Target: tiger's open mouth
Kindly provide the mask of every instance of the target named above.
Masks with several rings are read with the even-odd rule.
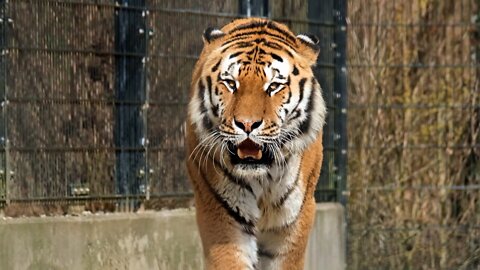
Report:
[[[248,138],[239,144],[235,145],[229,142],[228,144],[229,154],[233,165],[241,164],[250,165],[271,165],[273,162],[273,157],[272,153],[262,146],[257,144]]]

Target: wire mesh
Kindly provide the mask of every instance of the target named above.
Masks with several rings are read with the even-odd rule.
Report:
[[[192,196],[186,173],[184,144],[186,108],[191,72],[203,45],[200,37],[203,30],[210,26],[221,27],[235,18],[247,15],[247,9],[254,15],[267,15],[285,23],[298,33],[312,33],[320,36],[322,53],[316,72],[321,82],[330,110],[334,111],[335,50],[332,45],[335,25],[332,0],[323,9],[315,1],[275,3],[258,1],[251,5],[245,1],[219,1],[89,0],[53,0],[37,1],[0,1],[0,44],[2,48],[0,67],[0,95],[2,99],[0,177],[0,202],[10,205],[21,202],[41,204],[54,202],[65,205],[108,200],[109,204],[93,208],[134,208],[147,198]],[[336,146],[333,131],[325,133],[326,150],[324,171],[317,193],[318,200],[335,200],[337,196],[334,158]],[[336,121],[331,113],[327,126],[333,128]],[[31,211],[48,214],[48,209]]]
[[[452,1],[410,1],[358,1],[349,3],[348,48],[349,96],[348,126],[349,150],[348,177],[349,265],[350,269],[477,269],[480,264],[480,208],[478,203],[480,198],[480,165],[479,63],[479,2],[470,0]]]

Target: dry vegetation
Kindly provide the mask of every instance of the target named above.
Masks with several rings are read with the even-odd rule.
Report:
[[[480,75],[478,67],[479,28],[470,22],[479,12],[477,0],[450,1],[418,0],[400,1],[374,0],[349,2],[348,60],[349,64],[349,113],[348,117],[349,155],[349,187],[351,194],[348,210],[349,216],[349,268],[354,269],[476,269],[480,264],[480,157]]]

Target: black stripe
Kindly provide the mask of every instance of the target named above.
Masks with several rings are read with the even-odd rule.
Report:
[[[199,80],[198,86],[199,90],[200,106],[200,110],[202,114],[206,114],[203,117],[202,122],[205,128],[205,129],[209,130],[213,128],[213,124],[208,116],[208,111],[206,107],[204,99],[205,91],[206,90],[202,80]]]
[[[293,54],[287,49],[288,48],[283,47],[277,43],[272,41],[267,41],[264,39],[255,39],[257,40],[253,40],[258,43],[262,42],[265,46],[270,48],[273,49],[285,52],[286,54],[292,58],[294,58]],[[223,53],[232,48],[245,48],[250,47],[256,45],[251,41],[249,42],[241,42],[232,44],[224,48],[223,48],[221,52]],[[290,45],[285,43],[283,40],[278,40],[288,47],[294,51],[296,51],[295,48],[291,47]],[[230,40],[225,43],[228,43],[232,42],[235,40]]]
[[[250,42],[240,42],[234,45],[236,46],[234,47],[239,48],[245,48],[249,47],[254,46],[254,43]]]
[[[300,95],[299,102],[297,103],[301,103],[303,99],[304,91],[304,87],[307,79],[306,78],[302,78],[299,83],[299,87]]]
[[[300,169],[299,167],[295,181],[282,196],[279,201],[274,204],[274,207],[278,208],[282,207],[285,202],[293,191],[297,188],[300,176]]]
[[[295,110],[294,112],[296,113],[291,117],[289,119],[290,121],[295,120],[295,119],[300,117],[302,114],[301,115],[300,110]]]
[[[215,104],[217,105],[213,106],[212,111],[214,116],[218,118],[219,116],[219,104]]]
[[[287,42],[283,36],[277,35],[268,31],[262,30],[255,30],[253,31],[240,33],[232,36],[225,42],[219,47],[221,47],[239,40],[242,40],[251,38],[255,38],[256,35],[266,35],[276,41],[281,42],[285,45],[294,50],[295,50],[295,43],[291,44]],[[266,42],[265,39],[257,39],[254,41],[258,43],[261,42]]]
[[[208,76],[206,77],[207,85],[207,89],[209,93],[210,97],[211,104],[213,104],[212,99],[212,80],[210,76]]]
[[[269,41],[264,43],[265,45],[266,46],[273,49],[280,50],[284,50],[284,48],[282,46],[275,42]],[[290,56],[291,54],[288,50],[285,50]]]
[[[210,76],[208,76],[206,77],[207,85],[207,89],[209,94],[210,104],[212,107],[212,111],[214,115],[214,116],[218,117],[218,105],[214,106],[212,88],[212,80]],[[208,124],[213,125],[211,122]]]
[[[273,49],[280,50],[286,53],[292,58],[294,58],[293,54],[288,50],[282,47],[277,43],[273,42],[267,42],[263,44],[268,47]],[[292,50],[293,50],[295,51],[296,50],[292,48]]]
[[[231,59],[243,53],[243,51],[239,51],[239,52],[234,53],[231,55],[230,55],[229,59]]]
[[[272,29],[284,35],[292,42],[295,43],[297,38],[290,33],[284,30],[277,27],[276,23],[269,21],[268,24],[268,28]]]
[[[284,38],[274,35],[269,34],[268,37],[274,41],[270,41],[264,40],[266,39],[260,40],[267,46],[271,47],[274,45],[270,46],[269,44],[271,43],[275,43],[276,47],[275,48],[283,50],[286,48],[280,46],[277,42],[279,42],[286,46],[294,51],[296,51],[296,49],[293,45],[286,42]],[[289,51],[287,49],[287,52],[291,55]]]
[[[203,123],[204,127],[208,130],[211,130],[213,128],[213,124],[208,116],[208,114],[206,114],[203,118]]]
[[[294,67],[292,73],[292,74],[296,76],[300,73],[299,72],[298,68],[294,65]]]
[[[267,251],[263,249],[259,248],[257,252],[258,256],[261,257],[265,257],[269,259],[273,259],[277,257],[278,255],[274,253]]]
[[[274,227],[261,231],[264,232],[274,232],[278,233],[289,229],[294,225],[295,225],[304,208],[305,203],[307,198],[307,195],[311,193],[311,191],[309,188],[308,183],[309,183],[311,179],[310,178],[314,176],[314,170],[312,170],[305,179],[306,186],[305,191],[303,195],[302,203],[297,215],[293,221],[284,225],[276,227]],[[299,165],[299,170],[302,168],[303,158],[302,156],[302,159]]]
[[[261,73],[262,79],[266,78],[266,74],[264,69],[261,69]]]
[[[199,98],[201,102],[200,105],[200,109],[201,113],[206,113],[207,111],[204,101],[205,89],[204,85],[202,81],[203,80],[199,80],[198,84],[199,92],[198,98]]]
[[[256,21],[258,22],[249,23],[238,26],[230,31],[229,30],[229,34],[242,30],[256,28],[266,27],[267,29],[271,29],[280,33],[286,38],[290,41],[294,43],[296,42],[296,37],[295,37],[290,33],[284,30],[277,27],[276,23],[275,23],[271,21]]]
[[[260,76],[260,68],[257,66],[255,66],[255,74],[258,76]]]
[[[231,34],[238,31],[246,29],[255,28],[263,27],[267,25],[267,21],[256,21],[251,23],[245,24],[243,24],[236,27],[230,31],[229,30],[229,34]]]
[[[199,168],[200,173],[203,180],[205,184],[209,190],[214,196],[215,198],[227,212],[242,228],[244,232],[250,235],[255,235],[255,230],[253,222],[247,220],[243,217],[236,211],[232,208],[230,206],[227,201],[216,192],[216,191],[210,184],[207,180],[207,178],[204,172],[201,168],[197,162],[196,164],[197,168]]]
[[[230,37],[219,47],[223,47],[230,44],[235,42],[238,41],[248,39],[253,37],[245,35],[241,35],[241,36],[234,37]],[[251,44],[253,42],[249,41],[243,41],[236,43],[238,44],[243,43],[247,43]]]
[[[302,212],[306,201],[307,189],[304,194],[304,198],[303,199],[302,204],[298,213],[294,220],[289,223],[280,226],[274,227],[273,227],[260,231],[263,232],[269,232],[280,233],[290,229],[297,223],[298,219]]]
[[[297,104],[293,110],[291,111],[296,114],[289,118],[290,122],[291,121],[301,116],[301,114],[298,108],[298,107],[302,101],[304,96],[304,87],[306,80],[306,78],[302,78],[299,82],[299,100]]]
[[[302,133],[306,133],[309,130],[311,122],[312,114],[314,107],[313,98],[314,100],[313,94],[314,96],[314,91],[316,91],[313,86],[315,82],[315,80],[316,79],[312,78],[312,85],[309,99],[307,105],[307,106],[305,109],[306,118],[302,123],[299,128]]]
[[[264,128],[264,132],[268,132],[277,127],[277,124],[273,123],[272,124]]]
[[[217,71],[222,59],[220,59],[213,67],[211,71],[214,72],[216,72]]]
[[[219,167],[223,170],[222,171],[229,181],[235,184],[240,186],[242,188],[247,190],[248,191],[255,197],[255,195],[251,186],[247,183],[241,179],[237,178],[234,176],[224,167],[215,159],[213,159],[214,163]]]
[[[270,53],[270,54],[272,57],[272,58],[280,62],[283,62],[283,58],[278,55],[274,53]]]
[[[231,48],[234,48],[232,47],[237,46],[238,49],[239,47],[238,48],[239,44],[247,44],[249,45],[245,47],[247,47],[252,45],[251,43],[247,42],[244,42],[240,43],[236,43],[228,46],[222,49],[221,53],[224,53]]]
[[[255,46],[253,49],[247,52],[246,51],[246,55],[251,56],[256,54],[258,46]]]
[[[232,62],[227,68],[227,72],[226,70],[223,74],[225,75],[229,75],[229,72],[232,66],[236,64],[237,63]]]
[[[283,225],[281,226],[273,227],[263,230],[260,231],[262,232],[268,232],[279,233],[284,232],[284,231],[292,228],[296,223],[299,215],[300,215],[300,210],[299,213],[295,219],[291,222]],[[303,208],[303,203],[301,209],[302,210]]]

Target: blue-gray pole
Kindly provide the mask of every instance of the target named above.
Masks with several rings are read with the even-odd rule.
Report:
[[[142,115],[142,106],[145,100],[145,62],[147,41],[145,33],[146,29],[145,9],[145,0],[122,0],[117,2],[120,7],[116,9],[115,40],[116,58],[115,64],[116,68],[115,89],[115,118],[114,137],[116,156],[115,183],[117,195],[138,195],[139,187],[140,171],[145,167],[145,155],[143,145],[145,138],[144,125]]]

